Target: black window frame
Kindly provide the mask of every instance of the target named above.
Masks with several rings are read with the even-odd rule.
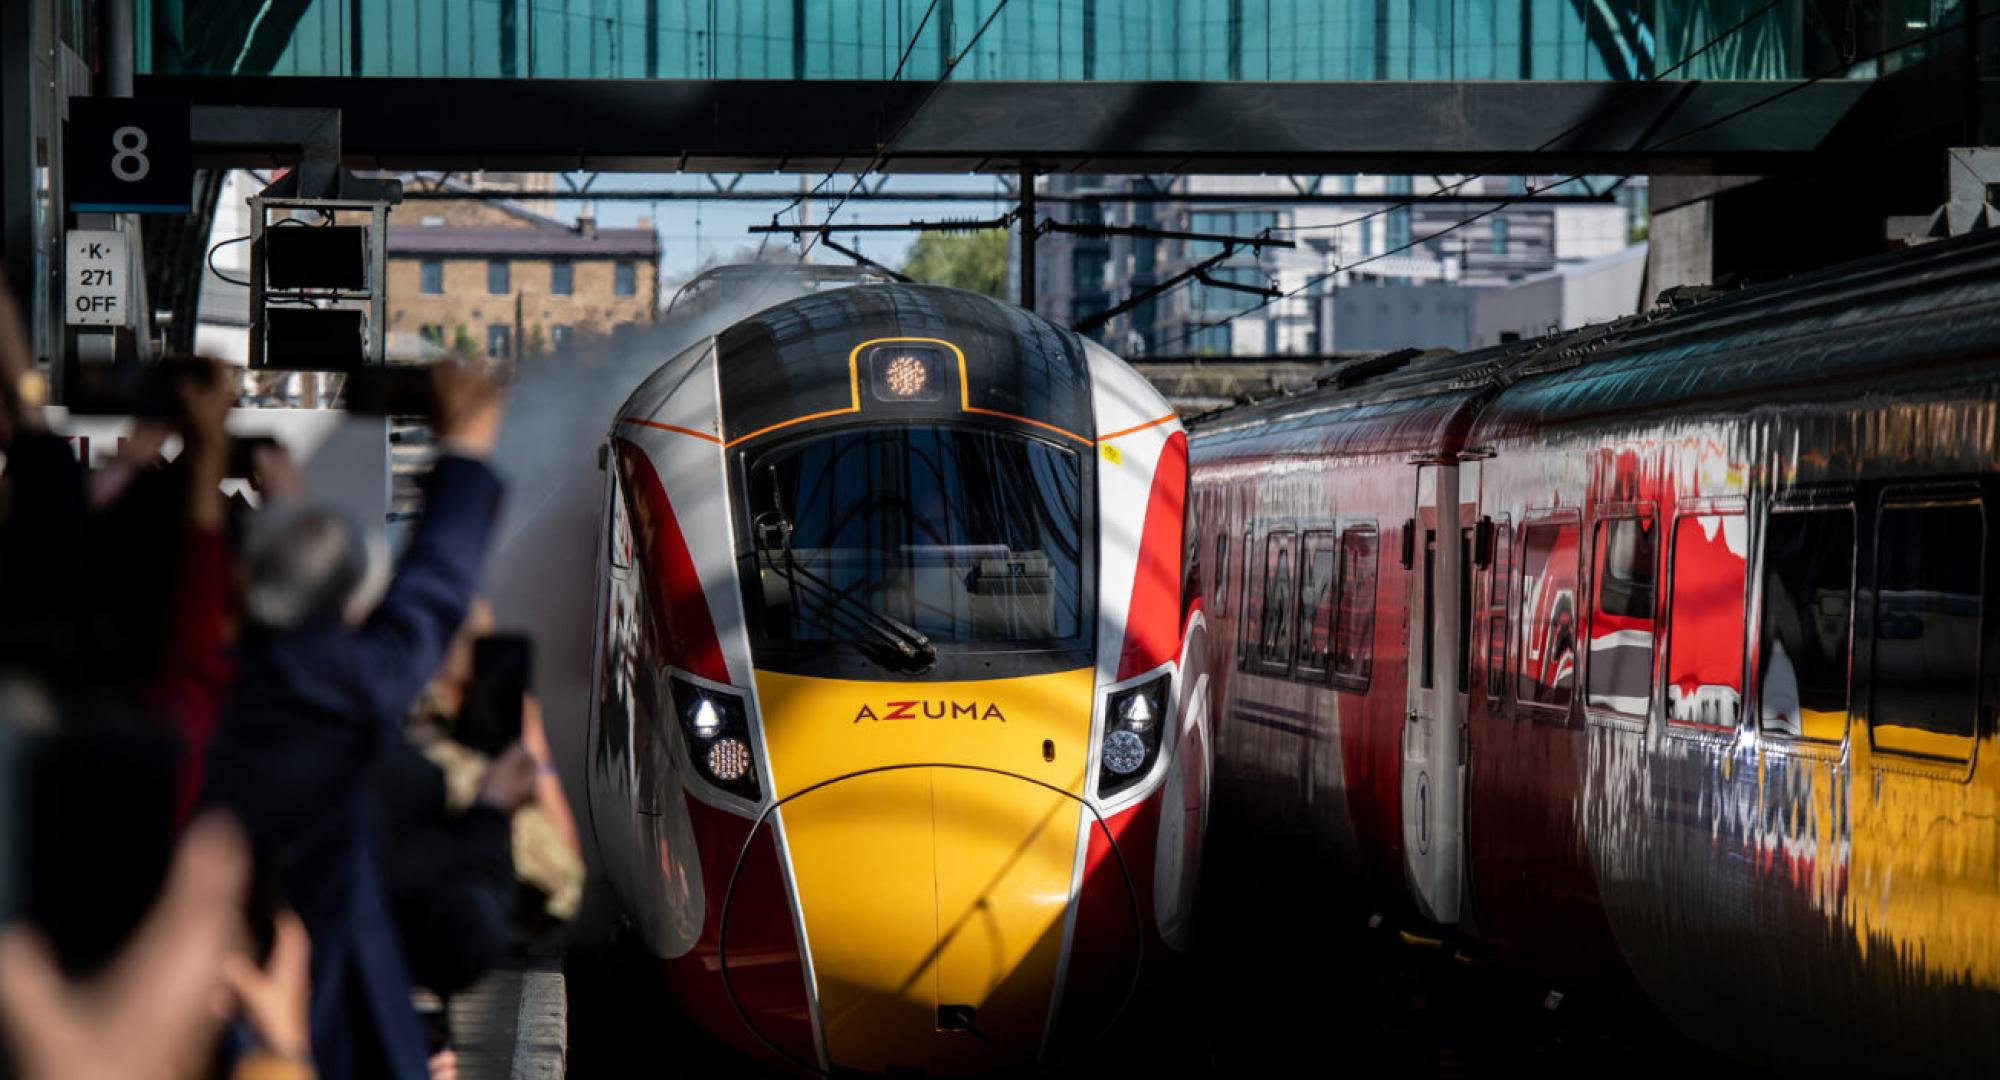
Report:
[[[1510,516],[1503,513],[1491,516],[1493,538],[1489,564],[1485,569],[1485,595],[1480,640],[1480,671],[1484,684],[1483,691],[1489,709],[1497,710],[1503,707],[1511,688],[1509,675],[1512,612],[1510,602],[1514,592],[1510,575],[1513,556],[1513,537]],[[1495,647],[1496,626],[1497,630],[1497,666]]]
[[[1587,610],[1578,642],[1577,687],[1586,714],[1600,718],[1644,724],[1656,710],[1660,692],[1659,665],[1662,657],[1661,640],[1663,632],[1660,601],[1663,582],[1661,553],[1662,521],[1656,506],[1650,501],[1608,504],[1593,515],[1588,535],[1588,556],[1582,560],[1586,576],[1579,583],[1579,593],[1587,598]],[[1650,609],[1647,616],[1651,626],[1651,643],[1647,666],[1647,684],[1642,713],[1631,713],[1613,706],[1592,703],[1591,676],[1595,661],[1591,647],[1603,605],[1603,568],[1598,560],[1600,541],[1608,544],[1610,527],[1619,522],[1649,523],[1653,532],[1653,549]]]
[[[638,273],[638,265],[635,260],[621,259],[613,263],[613,295],[624,297],[637,295]]]
[[[550,295],[569,296],[574,295],[574,260],[567,258],[555,258],[550,263]]]
[[[1256,522],[1253,520],[1245,523],[1239,560],[1238,591],[1236,607],[1238,625],[1237,630],[1236,656],[1237,668],[1241,671],[1251,671],[1252,641],[1250,633],[1253,579],[1259,591],[1257,608],[1261,613],[1262,599],[1262,575],[1251,573],[1251,558],[1256,549]]]
[[[424,295],[443,295],[445,291],[444,280],[444,260],[440,258],[424,258],[419,261],[419,294]]]
[[[1215,568],[1215,578],[1211,592],[1210,602],[1214,609],[1212,615],[1216,618],[1227,618],[1229,611],[1229,605],[1232,595],[1229,589],[1229,565],[1228,561],[1230,533],[1226,526],[1216,531],[1213,564]]]
[[[505,296],[511,294],[511,263],[509,259],[487,259],[487,295]],[[496,278],[500,287],[495,288]]]
[[[1663,629],[1656,633],[1656,698],[1664,733],[1678,737],[1700,739],[1731,739],[1747,725],[1755,725],[1756,677],[1752,655],[1757,636],[1761,586],[1758,570],[1756,520],[1745,500],[1734,496],[1680,500],[1675,506],[1662,535],[1667,545],[1660,623]],[[1677,717],[1668,696],[1672,682],[1674,647],[1683,625],[1674,617],[1681,580],[1680,532],[1685,523],[1702,517],[1739,518],[1743,523],[1750,550],[1745,554],[1741,587],[1742,631],[1735,648],[1738,666],[1738,713],[1735,725],[1710,725]]]
[[[1290,675],[1298,644],[1295,633],[1299,543],[1297,529],[1289,522],[1272,527],[1264,537],[1261,579],[1261,601],[1257,636],[1256,669],[1261,674],[1281,677]],[[1273,616],[1271,587],[1278,568],[1273,561],[1274,554],[1285,556],[1284,581],[1286,592],[1281,611]],[[1274,656],[1273,642],[1266,631],[1281,631],[1285,645],[1283,657]],[[1286,545],[1282,552],[1273,548],[1280,540]]]
[[[1339,533],[1330,526],[1318,525],[1302,529],[1296,551],[1296,574],[1298,585],[1293,605],[1295,614],[1293,675],[1303,681],[1324,682],[1332,667],[1334,618],[1339,592]],[[1329,558],[1326,578],[1321,584],[1320,595],[1309,611],[1304,588],[1316,541],[1322,543]],[[1308,664],[1308,644],[1323,615],[1326,633],[1326,650],[1317,666]]]
[[[1525,585],[1529,534],[1537,528],[1572,528],[1578,533],[1573,565],[1573,598],[1582,603],[1590,602],[1584,594],[1584,526],[1580,512],[1573,509],[1530,511],[1521,522],[1515,538],[1517,571],[1512,591],[1517,599],[1516,621],[1524,621],[1530,616]],[[1526,641],[1524,635],[1514,633],[1509,676],[1515,718],[1525,716],[1533,722],[1554,725],[1572,725],[1582,713],[1582,677],[1580,657],[1573,665],[1573,678],[1567,703],[1559,705],[1532,700],[1521,693],[1520,681],[1524,676]],[[1584,624],[1583,613],[1577,612],[1572,615],[1575,632],[1581,633]],[[1572,650],[1581,649],[1584,642],[1579,638],[1572,641]]]
[[[1752,687],[1746,703],[1743,723],[1755,729],[1761,738],[1792,747],[1838,747],[1846,744],[1854,732],[1858,693],[1863,689],[1859,671],[1862,598],[1860,577],[1864,526],[1859,501],[1850,490],[1799,493],[1767,503],[1755,520],[1758,528],[1755,544],[1757,556],[1750,620],[1746,620],[1746,677]],[[1844,721],[1840,738],[1828,739],[1789,732],[1763,724],[1765,681],[1765,627],[1769,614],[1765,600],[1768,582],[1769,520],[1777,515],[1844,512],[1849,518],[1847,650]],[[1683,730],[1701,730],[1681,725]]]
[[[1374,519],[1360,519],[1342,524],[1336,548],[1336,568],[1337,590],[1335,594],[1331,645],[1328,667],[1328,682],[1337,689],[1366,694],[1372,680],[1373,643],[1381,567],[1382,537],[1378,522]],[[1367,565],[1366,595],[1359,604],[1350,605],[1351,592],[1355,587],[1345,560],[1350,535],[1365,535],[1373,540]],[[1359,652],[1359,674],[1340,671],[1338,661],[1344,614],[1349,611],[1362,611],[1362,622],[1352,637],[1362,645]]]
[[[1868,657],[1864,683],[1857,675],[1859,643],[1853,638],[1854,611],[1860,607],[1859,598],[1850,606],[1850,671],[1848,733],[1854,732],[1857,682],[1866,688],[1865,724],[1872,752],[1897,759],[1953,769],[1971,769],[1976,761],[1980,739],[1987,726],[1984,706],[1987,693],[1986,659],[1989,616],[1987,594],[1993,585],[1987,573],[1992,540],[1992,523],[1986,494],[1977,485],[1924,485],[1890,484],[1880,490],[1868,528],[1870,570],[1867,593]],[[1963,755],[1947,755],[1894,746],[1885,747],[1878,736],[1879,702],[1882,686],[1877,674],[1884,629],[1882,605],[1882,541],[1887,517],[1893,512],[1968,506],[1978,509],[1981,527],[1977,588],[1973,595],[1977,604],[1972,663],[1972,731],[1966,736],[1941,736],[1966,740]]]

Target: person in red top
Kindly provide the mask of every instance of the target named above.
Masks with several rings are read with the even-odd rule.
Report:
[[[200,788],[206,749],[215,728],[217,711],[231,674],[227,651],[231,628],[231,553],[226,528],[226,503],[220,487],[228,467],[230,440],[224,424],[236,397],[229,374],[217,363],[203,380],[191,380],[180,387],[182,453],[187,459],[188,502],[175,577],[175,592],[158,667],[147,695],[156,714],[183,742],[176,796],[176,823],[186,821]]]

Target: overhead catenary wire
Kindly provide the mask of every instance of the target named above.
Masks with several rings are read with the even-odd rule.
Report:
[[[899,81],[907,63],[938,5],[941,0],[931,0],[907,41],[892,72],[888,81],[892,85]],[[798,207],[808,199],[817,194],[831,181],[838,171],[837,163],[808,191],[803,191],[771,216],[771,225],[778,226],[780,217]],[[760,258],[770,237],[768,233],[760,240],[758,251]],[[944,27],[940,32],[948,32],[948,27]]]
[[[1179,346],[1201,331],[1226,325],[1280,301],[1293,298],[1336,275],[1431,242],[1529,198],[1583,179],[1588,173],[1575,173],[1505,200],[1408,243],[1351,262],[1338,265],[1305,281],[1299,287],[1220,319],[1191,324],[1171,343]],[[1841,64],[1790,84],[1777,91],[1655,143],[1635,146],[1621,157],[1620,166],[1639,155],[1658,150],[1763,108],[1850,69],[1857,60],[1844,60]],[[1957,22],[1856,58],[1860,60],[1877,60],[1964,30],[1965,20]],[[2000,10],[1976,15],[1981,22],[2000,14]],[[1406,206],[1422,200],[1411,200]]]
[[[820,237],[832,228],[833,219],[869,174],[873,172],[886,160],[889,150],[907,127],[924,109],[932,98],[948,81],[959,65],[970,53],[1008,4],[1009,0],[999,0],[961,50],[955,54],[923,96],[882,143],[868,167],[857,174],[853,184],[828,212],[819,230],[807,241],[800,254],[800,263],[805,261]]]
[[[1477,180],[1483,179],[1489,174],[1475,173],[1421,196],[1384,207],[1345,221],[1298,226],[1274,226],[1272,231],[1283,233],[1345,228],[1452,193]],[[1787,0],[1768,0],[1765,4],[1718,33],[1660,73],[1627,84],[1621,89],[1663,81],[1683,69],[1695,60],[1777,7]],[[1584,128],[1594,119],[1594,115],[1586,115],[1550,137],[1528,152],[1530,160]]]
[[[1303,291],[1337,273],[1408,250],[1494,214],[1531,197],[1547,197],[1547,192],[1580,179],[1585,174],[1576,174],[1539,188],[1530,185],[1521,193],[1461,219],[1448,228],[1351,263],[1340,265],[1286,294],[1273,290],[1260,303],[1220,320],[1189,325],[1173,343],[1179,347],[1201,331],[1223,325]],[[1474,173],[1415,198],[1405,199],[1340,222],[1270,227],[1269,232],[1294,233],[1327,229],[1342,229],[1454,194],[1487,174]],[[1785,0],[1766,0],[1765,4],[1718,33],[1660,73],[1635,82],[1644,83],[1657,82],[1669,77],[1780,5]],[[1530,159],[1563,141],[1588,124],[1594,117],[1588,114],[1548,138],[1528,153]],[[1209,285],[1207,280],[1198,275],[1193,279]],[[1093,328],[1103,321],[1092,321]]]

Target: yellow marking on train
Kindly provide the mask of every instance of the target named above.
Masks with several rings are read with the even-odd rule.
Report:
[[[756,682],[773,775],[782,806],[793,876],[811,947],[828,1053],[837,1066],[873,1071],[907,1067],[949,1073],[1001,1060],[1029,1061],[1039,1045],[1054,983],[1080,820],[1095,671],[1085,668],[1050,675],[947,683],[906,683],[823,679],[759,671]],[[936,1030],[939,1005],[971,1006],[978,1034]],[[1043,755],[1044,740],[1057,747],[1052,762]]]
[[[831,679],[758,671],[755,678],[775,790],[780,800],[820,782],[860,771],[894,765],[941,764],[987,768],[1020,775],[1072,794],[1082,793],[1094,684],[1094,669],[1080,669],[1021,678],[922,683]],[[1043,741],[1055,744],[1054,760],[1044,760]]]
[[[1101,443],[1101,455],[1112,464],[1117,465],[1122,464],[1122,453],[1117,446],[1108,443]]]

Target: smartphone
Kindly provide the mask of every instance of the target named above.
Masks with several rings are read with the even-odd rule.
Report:
[[[520,738],[523,696],[531,689],[532,646],[528,636],[517,633],[500,633],[478,639],[474,644],[472,677],[454,731],[458,742],[493,757]]]
[[[435,412],[435,396],[431,372],[428,366],[394,365],[390,366],[366,366],[356,369],[347,376],[344,394],[345,407],[350,413],[374,416],[429,416]]]

